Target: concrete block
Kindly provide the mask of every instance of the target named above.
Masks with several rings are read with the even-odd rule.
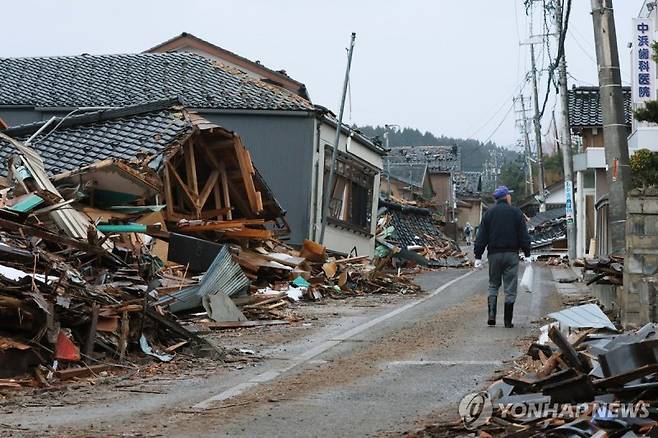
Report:
[[[626,231],[628,235],[641,235],[641,236],[646,234],[645,230],[646,226],[645,216],[641,215],[634,214],[632,215],[628,215],[627,221],[626,223],[627,227]]]
[[[627,200],[627,214],[635,214],[642,213],[643,211],[643,199],[638,197],[628,197]]]
[[[658,214],[658,199],[656,198],[643,198],[642,207],[642,212],[645,214]]]
[[[631,253],[626,255],[624,263],[625,272],[629,274],[643,274],[644,270],[644,257],[641,255]]]
[[[658,273],[658,255],[653,255],[647,254],[642,256],[644,263],[644,269],[643,274],[648,276],[654,275]]]
[[[658,235],[658,215],[649,215],[643,216],[644,224],[644,234],[647,235],[654,235],[652,236]]]
[[[645,235],[641,236],[637,235],[626,236],[626,248],[631,251],[639,249],[653,249],[658,248],[658,235],[649,236]]]

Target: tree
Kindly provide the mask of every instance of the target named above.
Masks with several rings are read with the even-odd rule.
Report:
[[[654,153],[647,149],[640,149],[633,154],[630,159],[630,165],[633,172],[634,185],[637,187],[647,188],[645,187],[658,184],[658,153]]]
[[[522,158],[519,159],[506,161],[501,168],[500,175],[498,179],[498,185],[504,185],[517,194],[515,199],[519,200],[523,197],[521,194],[525,193],[525,176],[524,163]]]

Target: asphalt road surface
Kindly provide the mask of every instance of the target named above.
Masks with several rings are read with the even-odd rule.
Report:
[[[504,367],[504,362],[520,354],[521,339],[536,335],[534,321],[558,307],[557,295],[550,269],[541,268],[535,278],[535,293],[519,294],[515,311],[514,329],[502,328],[502,291],[499,300],[498,326],[486,327],[486,270],[474,271],[455,270],[424,274],[417,279],[430,293],[393,309],[374,309],[364,317],[346,320],[296,344],[275,348],[268,352],[269,360],[252,370],[233,376],[210,376],[171,387],[165,394],[135,394],[117,401],[91,403],[73,408],[35,407],[2,415],[1,424],[18,426],[16,435],[118,436],[135,435],[178,437],[227,436],[270,436],[303,437],[368,436],[400,433],[417,427],[425,421],[456,417],[458,403],[463,396],[484,385],[494,372]]]

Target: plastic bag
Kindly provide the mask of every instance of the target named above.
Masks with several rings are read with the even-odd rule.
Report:
[[[528,263],[525,268],[521,281],[519,285],[519,289],[523,292],[532,293],[532,291],[534,280],[534,268],[532,263]]]

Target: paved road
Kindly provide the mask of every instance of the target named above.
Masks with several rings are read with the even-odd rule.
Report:
[[[245,373],[236,378],[198,380],[166,395],[141,395],[141,399],[116,406],[81,408],[78,417],[64,418],[52,412],[31,412],[30,429],[44,420],[53,426],[50,431],[55,433],[90,434],[92,423],[97,433],[123,433],[162,434],[168,436],[362,436],[405,431],[427,418],[438,415],[455,416],[457,404],[463,395],[485,384],[488,378],[508,360],[519,354],[519,340],[533,334],[533,321],[558,307],[558,302],[550,270],[541,269],[535,280],[537,292],[518,296],[514,329],[486,326],[486,271],[447,271],[422,275],[418,280],[431,294],[395,309],[376,311],[363,318],[355,319],[296,345],[270,351],[276,358],[250,373]],[[501,300],[498,319],[503,320]],[[3,422],[11,422],[11,416],[3,418]]]

